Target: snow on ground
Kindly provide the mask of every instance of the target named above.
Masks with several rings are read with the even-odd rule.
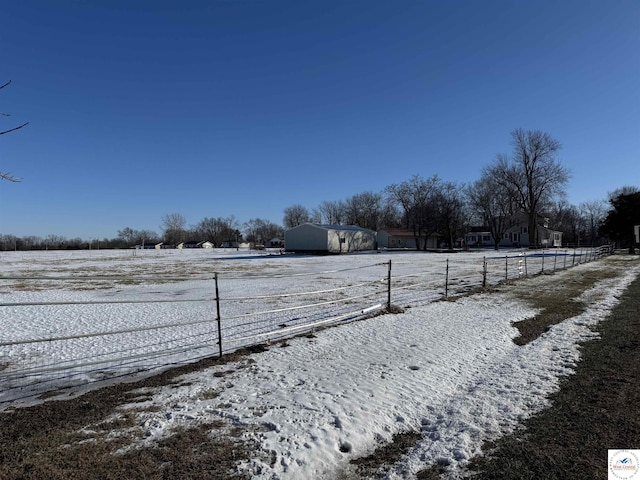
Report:
[[[147,430],[145,444],[169,435],[172,429],[220,419],[247,428],[247,436],[258,441],[262,450],[241,469],[260,479],[335,478],[350,471],[349,460],[371,453],[377,447],[391,440],[393,434],[411,430],[423,432],[423,440],[395,465],[388,467],[386,477],[393,479],[415,478],[415,473],[436,461],[449,465],[453,471],[471,457],[479,453],[482,442],[510,431],[522,420],[547,405],[546,396],[557,388],[560,377],[570,374],[579,356],[578,343],[595,335],[588,327],[605,318],[620,294],[640,271],[637,263],[619,278],[603,282],[582,296],[593,301],[585,313],[556,325],[534,342],[520,348],[511,341],[517,333],[510,323],[535,315],[535,311],[510,299],[508,293],[481,295],[412,308],[402,315],[387,315],[318,332],[314,338],[296,338],[286,347],[273,346],[269,351],[251,356],[253,362],[241,362],[232,367],[219,367],[183,377],[181,386],[169,386],[151,391],[153,411],[141,414]]]
[[[350,472],[349,460],[368,454],[391,440],[393,434],[409,431],[422,431],[422,440],[395,465],[387,466],[387,479],[414,478],[416,472],[435,461],[448,464],[453,471],[472,456],[478,454],[483,441],[507,433],[522,420],[547,405],[546,396],[557,388],[560,377],[569,374],[579,357],[578,342],[593,336],[590,326],[605,318],[626,286],[640,273],[640,266],[636,260],[618,277],[600,283],[580,298],[589,304],[586,312],[556,325],[534,342],[520,348],[511,341],[518,334],[512,323],[537,313],[504,289],[499,293],[473,295],[450,302],[433,302],[440,294],[425,287],[399,298],[405,313],[382,315],[288,340],[286,347],[275,343],[268,350],[232,364],[221,365],[184,376],[173,385],[140,391],[140,400],[122,408],[139,415],[145,435],[139,446],[156,442],[178,428],[223,421],[242,428],[247,439],[257,441],[261,449],[239,469],[258,479],[330,479]],[[362,266],[376,256],[310,257],[275,259],[267,257],[215,259],[209,267],[202,257],[185,256],[190,262],[177,262],[178,254],[130,260],[152,272],[190,271],[189,281],[150,286],[161,299],[178,289],[186,296],[200,296],[206,287],[192,277],[209,277],[213,269],[282,272],[319,272],[314,278],[290,281],[289,289],[303,288],[305,282],[318,283],[328,269]],[[71,320],[47,306],[23,306],[13,310],[0,309],[3,341],[76,330],[60,320]],[[131,268],[122,258],[114,259],[105,254],[94,259],[1,255],[5,276],[29,270],[36,273],[93,268],[126,271]],[[176,306],[170,303],[135,311],[136,306],[117,304],[86,309],[78,322],[85,328],[111,328],[123,319],[148,323]],[[82,296],[93,299],[114,293],[113,288],[75,291],[63,285],[53,290],[3,291],[5,302],[27,297],[32,301]],[[400,254],[393,259],[399,273],[411,274],[420,262],[432,262],[430,277],[442,275],[442,256]],[[459,283],[477,282],[479,253],[455,260],[467,264],[468,276],[458,276]],[[0,357],[15,362],[8,369],[30,362],[26,350],[20,358],[3,346]],[[145,295],[145,285],[117,286],[127,295]],[[73,355],[73,348],[42,351],[51,357]],[[195,318],[203,313],[188,304],[179,315]],[[525,280],[533,288],[543,287],[544,276]],[[120,348],[134,350],[139,337],[132,336]],[[576,271],[599,267],[597,262],[576,266]],[[268,291],[270,282],[261,284]]]

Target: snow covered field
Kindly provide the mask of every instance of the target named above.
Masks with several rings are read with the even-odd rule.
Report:
[[[229,338],[240,324],[258,319],[260,327],[252,335],[289,329],[302,316],[307,323],[346,316],[386,301],[387,261],[392,260],[392,302],[406,309],[402,315],[386,314],[289,340],[287,348],[277,345],[238,362],[187,375],[175,385],[139,392],[146,399],[123,409],[139,412],[144,444],[165,437],[175,429],[220,420],[246,428],[246,435],[258,441],[262,448],[241,470],[263,479],[332,478],[349,470],[348,460],[370,453],[397,433],[411,430],[423,432],[423,441],[387,473],[387,478],[413,478],[417,471],[436,460],[454,467],[479,452],[482,441],[502,434],[546,404],[545,395],[557,388],[559,377],[568,374],[578,357],[577,343],[593,335],[589,327],[604,318],[624,288],[640,273],[638,261],[630,262],[617,277],[603,282],[584,295],[588,311],[556,326],[526,347],[511,342],[517,333],[511,322],[531,317],[536,312],[506,292],[465,296],[454,302],[433,302],[444,294],[447,258],[449,263],[450,294],[481,284],[484,258],[494,256],[494,251],[446,255],[409,252],[322,257],[283,256],[246,252],[116,252],[84,252],[0,253],[2,305],[0,309],[0,397],[4,408],[35,400],[31,395],[66,379],[56,378],[61,366],[82,364],[86,380],[113,375],[107,362],[92,370],[93,359],[110,358],[115,372],[128,371],[217,353],[212,276],[218,272],[223,322],[232,317]],[[509,261],[516,277],[521,260],[506,259],[503,252],[489,261],[488,280],[493,284],[509,276]],[[561,257],[532,257],[526,261],[529,275],[539,269],[542,259],[559,269],[573,254]],[[16,388],[15,372],[31,370],[42,383]],[[282,311],[291,298],[280,294],[305,293],[305,308]],[[542,288],[547,277],[526,279],[531,288]],[[598,262],[577,265],[573,271],[601,268]],[[147,330],[148,325],[178,325]],[[75,276],[101,276],[90,281]]]

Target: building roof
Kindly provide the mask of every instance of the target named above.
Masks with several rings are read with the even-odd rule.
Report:
[[[310,226],[315,227],[319,229],[325,230],[354,231],[361,231],[365,232],[374,233],[372,230],[357,226],[353,225],[343,225],[321,224],[309,223],[305,223],[292,228],[294,229],[301,226]]]

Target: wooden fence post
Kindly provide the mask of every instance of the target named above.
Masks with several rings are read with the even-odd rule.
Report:
[[[447,257],[446,263],[446,267],[445,286],[445,298],[448,298],[448,286],[449,268],[449,260]]]
[[[483,288],[486,288],[487,274],[487,265],[486,256],[484,256],[483,259],[483,282],[482,284]]]

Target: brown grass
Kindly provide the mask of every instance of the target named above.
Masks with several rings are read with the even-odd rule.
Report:
[[[492,444],[486,445],[487,456],[474,459],[469,467],[469,472],[474,472],[473,479],[568,479],[607,479],[607,449],[620,448],[637,448],[640,437],[640,415],[637,410],[640,401],[640,277],[628,289],[608,319],[596,327],[602,339],[585,343],[575,374],[564,379],[558,392],[550,396],[552,406],[524,423],[522,428]]]
[[[133,439],[141,434],[141,429],[136,429],[137,415],[119,412],[119,405],[144,400],[140,395],[139,389],[169,384],[180,375],[218,364],[241,360],[246,350],[220,359],[207,359],[192,365],[184,366],[138,382],[107,387],[70,400],[51,400],[33,407],[14,409],[0,414],[0,479],[7,480],[64,480],[79,478],[86,480],[103,480],[132,478],[157,479],[223,479],[244,478],[236,472],[236,462],[248,458],[256,447],[240,437],[239,432],[222,423],[203,425],[187,430],[179,430],[176,434],[152,447],[131,449],[121,454],[115,452],[129,445]],[[202,392],[206,396],[214,396],[215,392]]]

